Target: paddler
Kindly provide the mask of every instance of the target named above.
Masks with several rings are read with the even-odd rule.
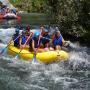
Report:
[[[26,32],[25,33],[27,38],[29,36],[31,32],[30,33],[30,28],[29,24],[26,28]]]
[[[31,40],[32,34],[34,33],[30,32],[30,28],[29,31],[29,33],[28,30],[26,31],[24,30],[23,29],[22,34],[20,40],[20,48],[25,48],[27,46],[28,48],[28,45]],[[27,35],[26,32],[28,32]],[[27,42],[26,43],[26,41],[27,41]]]
[[[26,34],[25,36],[25,31],[23,29],[22,34],[20,38],[20,42],[19,42],[21,50],[22,48],[26,48],[25,47],[24,45],[27,39]]]
[[[55,49],[56,50],[60,50],[62,45],[67,46],[68,46],[68,43],[65,43],[68,41],[65,41],[61,34],[59,30],[56,30],[55,33],[54,37],[52,43],[53,41],[53,45]]]
[[[39,31],[35,31],[32,37],[32,39],[29,43],[30,51],[34,51],[35,53],[39,52],[43,52],[44,50],[45,49],[41,49],[40,46],[41,40],[40,36],[40,32]]]
[[[41,27],[41,42],[45,51],[52,50],[54,49],[50,47],[50,35],[48,33],[48,29],[46,29],[43,27]]]
[[[19,33],[19,29],[17,27],[15,30],[15,34],[13,35],[13,39],[14,45],[15,47],[19,47],[20,46],[19,41],[20,43],[20,39],[19,35],[20,37]]]

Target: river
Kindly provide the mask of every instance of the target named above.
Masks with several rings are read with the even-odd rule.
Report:
[[[14,59],[16,58],[9,56],[5,51],[0,57],[0,90],[89,90],[90,88],[90,48],[86,46],[83,46],[77,43],[77,42],[73,42],[75,43],[72,43],[72,47],[69,52],[70,56],[69,60],[65,62],[61,61],[63,62],[54,63],[46,65],[44,64],[34,63],[26,61],[21,60],[18,58],[19,59]],[[28,20],[28,17],[27,20],[29,21],[24,21],[26,20],[25,18],[20,22],[17,23],[17,21],[4,21],[0,22],[0,41],[1,39],[0,46],[0,52],[5,47],[11,38],[12,34],[13,34],[15,29],[14,26],[18,24],[23,25],[25,25],[30,24],[34,26],[38,26],[44,24],[44,25],[48,25],[50,24],[49,21],[43,18],[43,15],[39,17],[32,14],[33,15],[31,19]],[[22,17],[25,17],[29,15],[27,15],[22,15]],[[34,20],[32,19],[35,18]]]

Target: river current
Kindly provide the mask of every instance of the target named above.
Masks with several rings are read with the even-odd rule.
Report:
[[[34,63],[27,61],[20,60],[18,57],[18,59],[14,59],[16,58],[9,56],[5,51],[0,57],[0,90],[90,90],[90,48],[89,48],[85,46],[81,46],[80,44],[76,43],[72,43],[72,48],[69,52],[70,56],[69,60],[65,62],[64,61],[56,63],[48,64],[48,65],[36,63]],[[6,46],[9,41],[15,30],[15,28],[13,27],[9,28],[0,28],[0,51],[2,51]]]
[[[79,44],[76,42],[75,42],[70,44],[73,44],[71,45],[72,47],[69,52],[70,56],[70,58],[65,63],[64,61],[50,64],[46,65],[45,64],[33,63],[28,61],[24,61],[18,58],[17,59],[8,55],[6,51],[7,51],[5,48],[5,52],[1,55],[0,56],[0,90],[90,90],[90,48],[86,46],[83,46]],[[0,18],[0,53],[7,45],[7,44],[11,38],[15,30],[15,29],[13,26],[17,24],[24,24],[22,25],[31,24],[50,24],[49,22],[51,19],[49,21],[45,20],[48,18],[43,15],[39,14],[39,18],[37,14],[33,14],[27,15],[29,14],[25,14],[23,15],[22,16],[23,20],[22,21],[17,23],[17,21],[15,20],[8,20],[10,21],[2,20]],[[4,1],[5,4],[6,2],[6,0],[0,0],[0,1]],[[11,28],[8,28],[9,27]]]

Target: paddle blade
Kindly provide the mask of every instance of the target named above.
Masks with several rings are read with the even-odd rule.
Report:
[[[32,62],[36,62],[37,60],[36,61],[36,56],[35,54],[32,60]]]
[[[18,55],[17,54],[14,58],[14,59],[18,59]]]
[[[18,53],[14,58],[14,59],[18,59],[19,58],[19,54],[21,53]]]
[[[1,56],[2,54],[7,52],[7,49],[5,49],[7,48],[3,49],[0,53]]]
[[[40,64],[37,59],[35,55],[32,60],[32,64],[36,64],[34,65],[39,64]]]

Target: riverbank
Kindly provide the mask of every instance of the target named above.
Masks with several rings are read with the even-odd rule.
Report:
[[[17,0],[9,0],[9,2],[13,4],[18,10],[19,11],[24,11],[29,13],[33,12],[34,14],[35,12],[42,13],[46,12],[47,11],[46,7],[47,9],[47,4],[45,0],[23,0],[25,1]]]

